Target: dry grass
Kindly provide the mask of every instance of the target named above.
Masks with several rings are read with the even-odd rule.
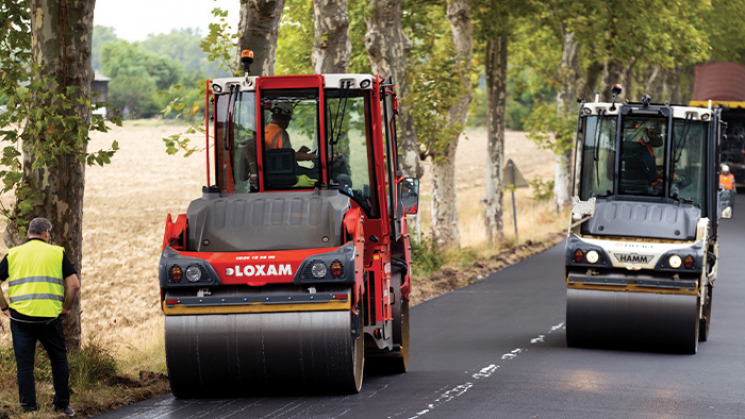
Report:
[[[481,201],[485,196],[485,182],[487,147],[486,132],[482,129],[476,129],[463,136],[459,142],[456,158],[457,169],[456,174],[459,224],[462,247],[481,247],[486,239],[483,218],[483,206]],[[517,169],[527,181],[537,178],[545,182],[552,179],[554,174],[553,153],[539,148],[521,132],[507,131],[505,143],[505,160],[512,159]],[[521,240],[538,237],[545,233],[548,227],[556,226],[566,218],[556,216],[549,202],[541,202],[533,199],[534,191],[529,187],[516,189],[515,196],[518,218],[518,235]],[[431,175],[428,169],[421,180],[421,194],[423,198],[420,208],[423,230],[429,230],[431,215]],[[504,208],[505,244],[514,244],[514,229],[511,194],[505,190],[503,202]]]
[[[515,202],[519,239],[516,243],[511,192],[505,189],[503,200],[504,216],[504,240],[494,246],[487,245],[483,217],[484,208],[480,201],[485,197],[485,180],[487,148],[485,131],[477,128],[461,137],[456,158],[457,203],[462,251],[448,252],[441,256],[446,261],[442,269],[426,277],[416,277],[411,297],[414,303],[419,303],[440,294],[476,281],[493,272],[553,245],[563,239],[569,212],[554,213],[552,202],[536,200],[533,187],[520,188],[515,191]],[[512,159],[518,170],[528,182],[538,178],[544,183],[554,178],[554,157],[552,152],[538,148],[523,132],[507,132],[505,142],[505,160]],[[422,199],[420,210],[423,238],[427,240],[431,217],[431,176],[429,167],[421,180],[420,192]]]
[[[181,131],[185,128],[177,125],[126,123],[124,127],[113,129],[110,134],[94,136],[90,149],[107,148],[113,139],[119,141],[121,149],[108,167],[88,167],[86,174],[86,187],[83,224],[82,297],[82,336],[84,345],[93,342],[106,349],[117,361],[122,372],[138,378],[139,371],[165,372],[163,320],[159,305],[160,298],[157,271],[166,215],[183,212],[190,201],[201,194],[201,187],[206,181],[204,154],[197,153],[188,158],[166,156],[161,138]],[[113,406],[142,398],[136,394],[153,390],[119,384],[111,388],[103,387],[90,394],[76,394],[72,401],[90,406],[92,415]],[[17,407],[17,392],[14,385],[2,392],[2,403]],[[6,332],[0,331],[0,347],[10,347],[9,320],[2,318]],[[39,404],[51,404],[51,395],[44,394],[40,385]],[[4,245],[0,244],[0,254],[5,253]],[[198,144],[203,144],[203,140],[197,139]],[[167,386],[160,391],[168,391]]]
[[[166,156],[161,138],[182,131],[184,127],[150,122],[142,124],[130,122],[106,135],[95,135],[90,149],[106,148],[114,138],[118,140],[121,148],[109,166],[87,168],[83,226],[82,311],[83,344],[95,343],[112,355],[118,364],[120,373],[133,378],[130,383],[126,377],[92,392],[79,392],[74,395],[73,402],[86,407],[85,415],[92,415],[109,407],[168,390],[159,374],[165,372],[163,318],[159,307],[158,264],[166,215],[184,212],[189,202],[199,196],[206,178],[204,153],[196,153],[189,158]],[[458,200],[462,245],[470,249],[469,267],[462,262],[448,265],[441,275],[448,280],[448,270],[468,271],[464,280],[447,286],[436,281],[417,280],[415,298],[423,300],[446,289],[476,280],[487,273],[555,242],[558,236],[549,233],[564,231],[566,216],[553,214],[549,204],[533,201],[531,189],[520,189],[516,193],[520,242],[523,246],[507,254],[501,252],[514,243],[510,194],[505,193],[505,243],[495,248],[485,246],[480,202],[484,194],[484,184],[486,145],[484,131],[475,131],[460,143],[457,159]],[[508,132],[506,143],[506,157],[513,160],[527,180],[537,177],[547,181],[553,177],[553,155],[548,151],[538,149],[522,132]],[[428,226],[431,181],[426,175],[422,181],[422,222]],[[14,384],[0,391],[0,407],[15,409],[17,393]],[[10,347],[8,320],[4,318],[5,331],[0,330],[0,348]],[[51,392],[40,384],[39,403],[51,404]],[[139,377],[140,371],[154,371],[143,376]],[[157,383],[140,388],[142,382]],[[194,141],[200,146],[204,141],[198,137]],[[4,246],[0,243],[0,255],[5,252]]]

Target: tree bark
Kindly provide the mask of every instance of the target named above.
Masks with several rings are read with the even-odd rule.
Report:
[[[95,0],[31,0],[32,61],[43,68],[41,77],[49,77],[53,80],[43,93],[35,95],[35,102],[41,107],[54,107],[53,98],[45,93],[65,94],[73,100],[87,98],[90,93],[94,75],[91,65],[91,40]],[[33,187],[36,193],[31,213],[22,216],[27,221],[38,216],[46,217],[53,223],[54,243],[64,247],[67,255],[80,276],[82,255],[82,228],[85,164],[79,153],[86,153],[87,145],[84,141],[81,151],[75,144],[66,144],[76,152],[62,154],[47,167],[34,168],[35,155],[25,152],[23,158],[23,184]],[[63,321],[67,346],[71,350],[79,350],[81,342],[80,305],[79,298]],[[79,105],[68,112],[81,121],[80,129],[87,129],[91,119],[91,111],[87,106]],[[27,151],[35,144],[48,142],[47,132],[43,132],[22,145]],[[17,197],[16,209],[21,201]],[[68,91],[69,86],[77,90]]]
[[[594,61],[589,64],[585,70],[580,89],[580,98],[587,102],[595,101],[595,95],[600,92],[597,88],[598,81],[603,70],[603,64],[596,61]]]
[[[492,245],[504,239],[503,207],[505,132],[507,69],[508,37],[501,35],[496,35],[492,38],[487,40],[486,51],[486,77],[488,104],[488,130],[486,187],[484,203],[484,217],[488,243]]]
[[[243,67],[240,62],[241,50],[250,49],[254,52],[254,61],[250,68],[249,75],[274,75],[276,59],[277,41],[279,29],[279,24],[284,6],[284,0],[240,0],[240,17],[238,29],[240,36],[238,43],[238,51],[237,68],[243,73]]]
[[[460,243],[457,210],[457,201],[455,179],[455,166],[458,141],[465,125],[469,105],[472,98],[470,76],[473,47],[473,32],[469,2],[465,0],[450,0],[447,7],[447,16],[451,27],[455,58],[459,63],[458,69],[462,92],[460,96],[448,110],[448,123],[445,131],[449,137],[449,141],[442,155],[434,156],[433,161],[432,226],[434,243],[439,249],[460,248]]]
[[[455,180],[455,158],[454,151],[457,146],[457,141],[455,147],[449,145],[446,154],[442,160],[433,164],[432,209],[431,207],[432,227],[432,239],[435,246],[439,249],[456,249],[460,247],[460,240],[457,211]]]
[[[570,31],[563,31],[563,44],[562,57],[559,68],[558,79],[562,88],[557,92],[556,101],[556,115],[560,119],[570,118],[573,113],[571,110],[577,96],[577,89],[580,69],[578,56],[579,46],[574,37],[574,33]],[[555,140],[558,147],[555,158],[554,201],[554,211],[558,212],[570,204],[572,188],[571,181],[571,146],[572,138],[561,138],[561,134],[556,134]]]
[[[558,213],[564,208],[568,206],[571,202],[572,185],[571,180],[571,173],[572,151],[571,149],[559,154],[555,154],[554,195],[554,212]],[[571,137],[563,141],[571,141]]]
[[[421,177],[423,172],[413,119],[411,115],[412,104],[408,100],[410,89],[405,77],[408,59],[411,48],[411,42],[404,33],[401,21],[402,13],[402,0],[371,0],[368,4],[369,13],[365,19],[367,27],[367,32],[364,37],[364,41],[368,54],[373,72],[384,77],[391,77],[396,85],[399,104],[399,115],[397,123],[399,131],[399,165],[402,171],[408,176]]]
[[[688,104],[692,98],[695,78],[695,66],[690,64],[688,65],[683,65],[679,66],[678,85],[677,83],[678,93],[678,99],[680,100],[680,104]]]
[[[664,70],[664,81],[666,88],[668,96],[669,102],[672,104],[683,104],[683,99],[680,88],[680,83],[682,70],[681,67],[675,67],[673,68]]]
[[[314,43],[311,57],[315,74],[336,73],[344,73],[348,72],[351,50],[351,44],[349,36],[349,16],[346,0],[313,0],[314,16]]]
[[[601,101],[602,100],[610,102],[612,96],[611,91],[611,87],[615,84],[620,84],[625,88],[621,95],[626,98],[630,93],[625,85],[625,80],[623,80],[623,68],[622,64],[615,62],[607,61],[604,67],[603,78],[601,83],[600,92]],[[618,97],[616,101],[620,100]]]
[[[645,81],[642,94],[647,94],[651,97],[653,102],[657,102],[661,103],[664,102],[665,98],[663,94],[664,90],[663,70],[659,66],[653,65],[649,65],[644,75],[644,79]]]

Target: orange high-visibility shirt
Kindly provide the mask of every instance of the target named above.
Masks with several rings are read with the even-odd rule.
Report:
[[[286,135],[286,131],[276,123],[270,123],[265,127],[264,138],[265,145],[265,149],[282,149]]]
[[[735,180],[733,174],[730,173],[729,175],[720,174],[719,181],[720,185],[722,185],[723,189],[728,190],[735,190]]]

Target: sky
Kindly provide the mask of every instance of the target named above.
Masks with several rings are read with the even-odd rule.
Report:
[[[203,36],[207,34],[208,25],[216,20],[210,12],[215,6],[228,11],[228,20],[233,30],[237,30],[240,0],[96,0],[96,5],[94,13],[94,25],[113,27],[118,38],[132,42],[145,40],[149,34],[169,33],[173,30],[199,27]]]

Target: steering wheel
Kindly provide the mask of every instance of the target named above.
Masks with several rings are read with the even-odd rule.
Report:
[[[681,173],[677,174],[678,173],[674,174],[677,176],[677,180],[673,182],[681,187],[684,187],[690,184],[691,184],[692,180],[687,176]]]

